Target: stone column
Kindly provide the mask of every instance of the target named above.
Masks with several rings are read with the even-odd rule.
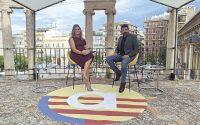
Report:
[[[3,48],[3,44],[2,35],[2,12],[0,10],[0,48]],[[0,49],[0,55],[3,56],[3,49]],[[1,70],[1,69],[0,68],[0,70]]]
[[[85,28],[85,33],[86,45],[87,43],[86,47],[89,48],[93,48],[93,22],[92,17],[95,13],[94,14],[94,10],[86,9],[85,8],[83,12],[86,17]]]
[[[198,52],[196,52],[195,55],[195,70],[196,80],[198,80]]]
[[[189,50],[188,57],[189,55],[188,66],[188,74],[186,79],[189,80],[191,79],[190,75],[191,76],[192,65],[193,61],[193,45],[189,45]]]
[[[106,31],[107,35],[106,36],[106,40],[105,47],[109,49],[106,49],[106,56],[110,55],[114,52],[112,51],[114,50],[110,49],[115,47],[114,38],[114,15],[116,14],[116,10],[114,9],[107,9],[105,12],[105,13],[107,16],[107,24]]]
[[[200,53],[198,51],[197,53],[197,80],[199,80],[200,78]]]
[[[188,56],[187,58],[188,52],[188,46],[187,48],[188,45],[186,43],[184,50],[184,55],[183,60],[185,65],[184,70],[183,74],[184,72],[184,79],[187,79],[187,76],[188,72],[187,74],[188,65],[187,67],[188,63],[187,60]]]
[[[175,28],[174,28],[176,20],[175,10],[171,10],[170,13],[168,26],[168,30],[167,43],[167,48],[166,63],[166,69],[173,69],[174,61],[174,57],[173,59],[174,55],[174,49],[175,33]]]
[[[106,56],[113,54],[114,50],[113,49],[111,49],[115,47],[114,38],[114,16],[116,13],[115,9],[107,9],[105,12],[106,16],[107,14],[107,19],[106,34],[107,32],[106,37],[105,44],[106,52]],[[112,77],[110,75],[111,71],[110,69],[106,69],[106,77],[108,78]]]
[[[28,74],[30,74],[29,77],[29,79],[33,79],[34,71],[35,63],[34,59],[35,55],[35,50],[36,52],[35,47],[35,12],[28,9],[25,11],[26,17],[26,38],[28,53],[27,51],[28,56],[27,54],[28,58]]]
[[[14,79],[15,77],[15,72],[14,55],[14,51],[13,53],[14,47],[12,37],[11,23],[10,14],[12,12],[10,8],[8,7],[4,8],[1,9],[2,17],[2,32],[3,46],[4,50],[3,48],[4,58],[4,68],[6,79]]]

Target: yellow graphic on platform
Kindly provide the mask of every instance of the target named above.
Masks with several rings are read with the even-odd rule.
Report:
[[[137,117],[140,114],[147,108],[147,100],[140,94],[134,91],[126,89],[123,93],[118,93],[118,86],[113,87],[110,85],[97,84],[93,84],[92,87],[95,90],[91,92],[86,91],[83,85],[76,85],[74,89],[72,87],[68,87],[53,91],[47,95],[48,99],[46,101],[41,101],[40,106],[46,105],[42,103],[47,103],[47,109],[42,111],[42,109],[40,109],[44,114],[48,115],[55,120],[62,121],[62,120],[66,122],[74,124],[74,123],[79,124],[89,125],[96,124],[105,124],[124,121]],[[49,112],[45,110],[51,110]],[[55,115],[51,115],[52,112]]]

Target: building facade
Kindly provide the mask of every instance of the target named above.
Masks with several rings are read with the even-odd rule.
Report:
[[[64,60],[66,64],[67,63],[66,56],[67,49],[69,49],[69,47],[68,40],[70,35],[63,36],[61,32],[58,31],[54,28],[40,28],[36,30],[36,62],[37,64],[46,63],[52,63],[62,65],[64,64]],[[17,54],[25,54],[23,55],[27,56],[27,51],[26,32],[24,31],[20,32],[22,33],[14,34],[13,37],[14,46],[16,49]],[[45,62],[46,60],[45,59],[49,60],[46,62]]]
[[[129,32],[136,35],[138,40],[139,40],[140,48],[140,59],[139,59],[141,63],[144,59],[144,35],[143,31],[140,31],[136,26],[132,24],[128,21],[119,21],[121,22],[114,23],[114,38],[115,46],[111,47],[113,48],[116,48],[118,41],[119,37],[122,35],[120,31],[121,31],[121,25],[123,24],[127,24],[129,28]],[[106,47],[101,45],[105,45],[106,39],[106,33],[105,26],[107,25],[104,25],[95,35],[94,33],[93,41],[94,39],[94,43],[93,47],[96,48],[101,47],[99,48],[104,48]]]
[[[120,29],[121,31],[121,25],[123,24],[127,24],[129,28],[129,32],[132,34],[136,34],[137,35],[138,34],[138,30],[136,26],[132,24],[128,21],[122,21],[114,23],[114,38],[115,48],[117,45],[118,40],[121,35]],[[105,37],[105,42],[106,40],[106,33],[107,35],[106,30],[106,24],[104,25],[103,26],[100,30],[103,32],[103,36]]]
[[[171,58],[175,56],[174,52],[176,51],[175,48],[175,30],[176,20],[175,16],[176,18],[175,10],[171,9],[168,9],[169,16],[168,33],[167,42],[167,46],[166,63],[166,69],[171,70],[170,72],[172,73],[173,70],[174,74],[176,72],[172,69],[175,69],[175,67],[174,67],[176,62],[175,62],[174,58]],[[179,9],[178,16],[178,30],[180,30],[194,15],[197,11],[195,7],[193,6],[186,6]]]
[[[123,24],[127,24],[129,28],[129,32],[132,34],[133,34],[137,35],[138,33],[137,27],[129,22],[130,21],[120,21],[122,22],[118,22],[114,24],[114,36],[115,46],[117,46],[117,42],[119,41],[117,41],[121,35],[121,31],[120,33],[121,29],[121,25]]]
[[[179,78],[183,78],[188,80],[193,79],[199,79],[200,77],[200,12],[199,12],[181,28],[178,33],[178,46],[177,59],[178,61],[176,65],[178,69]]]
[[[99,31],[95,32],[94,31],[93,38],[93,47],[94,49],[101,48],[105,48],[105,33],[100,29]]]
[[[195,6],[191,5],[189,6],[185,6],[180,9],[178,13],[178,29],[181,29],[185,24],[187,22],[195,15],[198,11]]]
[[[155,16],[154,16],[150,18],[146,18],[144,24],[144,28],[145,42],[145,46],[144,51],[146,59],[147,62],[156,63],[156,61],[162,62],[161,61],[162,59],[157,57],[161,57],[162,53],[161,54],[162,50],[166,47],[167,38],[168,24],[168,13],[164,13],[163,15]],[[163,61],[162,63],[164,63]]]
[[[20,32],[22,33],[13,34],[12,39],[13,37],[13,43],[15,48],[23,48],[27,47],[26,39],[26,35],[25,31]]]
[[[137,34],[137,38],[139,42],[139,44],[140,48],[139,46],[140,50],[139,51],[140,55],[138,61],[139,59],[139,64],[143,64],[145,61],[145,57],[144,52],[145,44],[144,35],[143,31],[139,31],[138,29],[139,32]]]
[[[36,34],[36,38],[37,54],[38,58],[46,58],[50,61],[45,63],[50,63],[50,62],[58,65],[62,65],[63,66],[66,62],[66,65],[68,61],[66,59],[66,54],[68,50],[67,50],[69,47],[68,41],[70,36],[69,35],[65,36],[60,32],[54,28],[41,28],[43,29],[38,29]],[[38,62],[40,63],[44,63],[45,62]]]

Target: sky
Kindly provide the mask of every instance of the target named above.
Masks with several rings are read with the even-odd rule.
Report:
[[[80,25],[82,29],[84,29],[85,21],[85,16],[83,13],[84,5],[83,0],[66,0],[66,1],[47,8],[37,12],[36,15],[36,27],[39,28],[44,28],[54,26],[56,25],[57,29],[64,33],[64,34],[71,31],[72,27],[75,23]],[[167,10],[166,6],[155,3],[149,0],[116,0],[116,9],[115,22],[124,21],[128,21],[136,26],[140,29],[143,30],[144,20],[146,17],[149,17],[162,14]],[[18,33],[25,29],[26,27],[26,23],[25,14],[23,9],[15,9],[12,14],[11,17],[12,28],[13,34]],[[93,29],[96,31],[102,27],[106,22],[107,18],[105,14],[105,11],[101,10],[99,11],[95,11],[95,15],[93,17]],[[196,8],[200,10],[200,0],[196,0],[189,4],[192,5],[196,6]]]

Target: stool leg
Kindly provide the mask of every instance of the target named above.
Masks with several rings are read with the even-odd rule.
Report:
[[[89,82],[91,82],[91,74],[89,72]]]
[[[129,85],[129,93],[130,91],[130,82],[131,84],[130,75],[130,66],[128,66],[128,73]]]
[[[81,79],[83,83],[83,70],[81,68]]]
[[[74,90],[74,86],[75,76],[75,65],[73,65],[73,88]]]
[[[115,74],[114,72],[113,84],[112,82],[112,88],[113,88],[115,81],[114,82]]]
[[[67,73],[66,84],[67,85],[69,75],[70,67],[70,65]]]
[[[134,69],[136,73],[136,77],[138,85],[138,91],[140,91],[140,87],[139,83],[140,85],[137,74],[136,66],[134,64]]]

